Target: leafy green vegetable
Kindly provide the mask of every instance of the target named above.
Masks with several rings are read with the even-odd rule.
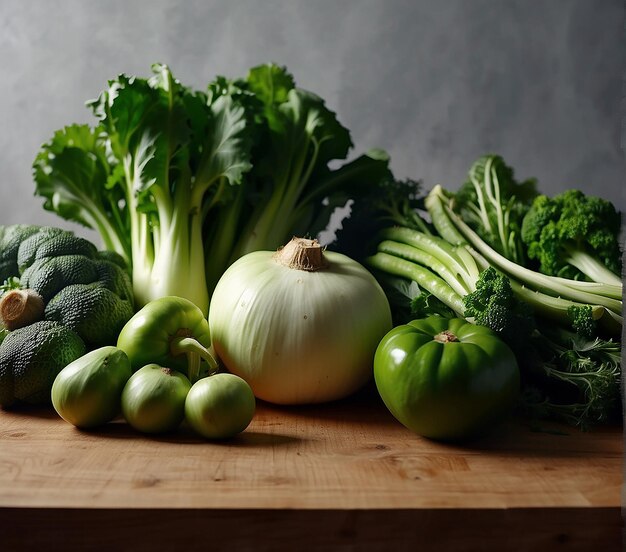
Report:
[[[36,185],[36,193],[45,198],[44,208],[50,211],[56,211],[63,219],[71,220],[98,231],[105,247],[120,254],[129,266],[131,261],[131,243],[125,236],[130,235],[128,208],[125,202],[122,188],[115,185],[121,176],[121,165],[111,164],[105,141],[101,140],[99,128],[91,128],[87,125],[71,125],[57,131],[49,142],[42,147],[33,164],[33,174]]]
[[[586,428],[591,425],[619,419],[620,414],[621,362],[621,343],[600,338],[588,339],[558,327],[543,326],[540,331],[534,334],[531,341],[532,353],[526,356],[527,380],[525,397],[522,405],[527,414],[539,418],[553,418]]]
[[[296,87],[293,77],[283,68],[269,63],[251,69],[246,79],[237,80],[230,84],[231,89],[246,91],[256,101],[248,100],[248,109],[253,112],[256,124],[254,145],[252,149],[252,170],[245,175],[244,185],[230,207],[226,207],[224,220],[204,234],[209,236],[206,249],[208,286],[212,289],[227,266],[245,254],[258,250],[275,250],[289,241],[294,235],[315,237],[326,228],[335,209],[377,188],[380,181],[389,177],[388,155],[380,150],[372,150],[348,162],[343,163],[353,145],[349,131],[339,123],[334,112],[328,109],[323,99],[313,93]],[[219,263],[212,264],[216,256]]]
[[[328,247],[345,253],[357,260],[361,261],[376,249],[379,232],[392,225],[396,225],[422,231],[427,234],[431,234],[431,227],[422,216],[425,210],[421,193],[421,182],[412,179],[397,180],[390,176],[380,180],[377,186],[372,187],[367,193],[350,201],[350,213],[348,218],[344,219],[336,233],[335,239]]]
[[[468,225],[474,229],[480,237],[497,251],[509,259],[522,264],[525,260],[524,245],[521,239],[521,228],[523,219],[537,193],[535,180],[530,179],[519,183],[514,178],[513,169],[505,164],[504,160],[499,155],[487,155],[478,159],[469,170],[468,179],[454,196],[454,208]]]
[[[345,159],[352,145],[350,135],[318,96],[296,87],[292,76],[283,68],[270,64],[253,68],[246,79],[215,78],[202,93],[183,86],[164,65],[155,64],[152,77],[146,79],[122,75],[111,81],[98,98],[87,103],[98,121],[94,128],[76,124],[57,132],[34,160],[34,175],[37,193],[46,198],[44,208],[99,231],[105,247],[124,257],[132,267],[132,282],[139,307],[156,298],[173,295],[188,298],[207,313],[210,293],[226,267],[243,254],[258,249],[275,249],[295,234],[316,234],[325,228],[335,208],[364,193],[388,173],[388,159],[384,152],[373,151],[331,170],[328,164]]]
[[[528,247],[528,256],[538,261],[540,271],[546,274],[573,279],[583,279],[617,285],[621,285],[621,255],[619,246],[620,216],[611,202],[598,197],[588,196],[578,190],[569,190],[551,198],[543,194],[535,199],[529,212],[525,215],[522,226],[522,238]]]

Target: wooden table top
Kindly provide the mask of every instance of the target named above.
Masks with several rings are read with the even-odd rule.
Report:
[[[50,538],[60,520],[80,522],[85,530],[97,530],[102,520],[129,519],[163,542],[158,515],[167,511],[168,520],[194,518],[218,525],[214,532],[233,530],[226,537],[242,540],[247,530],[256,550],[280,548],[267,531],[276,522],[283,532],[288,521],[295,536],[298,525],[310,532],[311,545],[325,533],[310,528],[321,524],[330,532],[325,547],[354,544],[366,537],[367,549],[400,550],[408,532],[423,543],[433,531],[446,543],[449,536],[476,545],[476,550],[491,550],[476,530],[490,527],[511,545],[530,542],[529,550],[550,549],[557,542],[565,550],[585,550],[591,538],[610,548],[618,544],[621,522],[623,437],[621,427],[605,427],[586,432],[547,423],[538,431],[522,420],[510,419],[482,440],[466,445],[441,444],[418,437],[396,422],[370,388],[348,400],[320,406],[280,407],[258,402],[256,417],[246,431],[230,441],[209,443],[182,427],[177,433],[153,437],[137,433],[120,419],[96,431],[80,431],[59,418],[50,407],[0,412],[0,528],[0,550],[12,550],[27,542],[36,547],[38,538],[33,531],[27,540],[20,534],[27,521],[34,523]],[[255,519],[263,538],[254,535],[249,519]],[[500,539],[498,550],[509,550]],[[440,546],[436,550],[460,549]]]

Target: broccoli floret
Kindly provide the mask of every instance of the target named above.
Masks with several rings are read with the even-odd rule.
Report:
[[[532,310],[528,304],[517,299],[511,287],[509,279],[504,275],[493,268],[489,267],[481,273],[476,285],[476,290],[464,297],[465,318],[473,318],[476,324],[487,326],[494,331],[516,352],[520,351],[535,327],[535,323]]]
[[[535,199],[531,208],[525,216],[522,225],[522,239],[527,246],[528,258],[537,260],[539,270],[545,274],[572,279],[583,279],[620,285],[621,261],[619,243],[620,215],[611,202],[601,198],[586,195],[578,190],[568,190],[552,198],[542,195]]]
[[[591,339],[597,335],[597,323],[593,318],[593,310],[591,305],[584,305],[580,306],[570,306],[567,313],[574,331],[583,339]]]

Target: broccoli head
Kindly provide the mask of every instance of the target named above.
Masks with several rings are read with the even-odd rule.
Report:
[[[464,297],[465,318],[473,318],[475,323],[488,327],[494,331],[516,352],[521,351],[528,338],[536,327],[531,307],[526,303],[518,299],[512,289],[509,279],[493,267],[489,267],[481,273],[476,285],[476,290]]]
[[[620,284],[621,262],[619,243],[619,235],[621,222],[619,213],[610,201],[597,197],[586,195],[578,190],[569,190],[550,198],[544,195],[537,197],[522,222],[522,240],[526,244],[528,257],[537,261],[539,270],[545,274],[572,279],[586,279],[598,282]]]

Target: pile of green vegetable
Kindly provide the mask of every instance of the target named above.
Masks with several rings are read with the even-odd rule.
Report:
[[[366,199],[354,203],[350,219],[344,223],[334,247],[363,260],[380,280],[392,304],[396,325],[431,316],[463,319],[490,329],[512,348],[521,371],[522,394],[517,406],[527,415],[538,418],[556,418],[583,427],[619,419],[620,410],[622,305],[621,254],[619,245],[620,215],[610,202],[571,189],[552,198],[539,193],[536,181],[516,182],[513,171],[500,156],[490,155],[478,159],[469,171],[467,180],[456,193],[437,186],[422,196],[419,183],[412,181],[390,181]],[[372,238],[364,247],[361,225],[368,225]],[[463,371],[468,365],[460,361],[458,369]]]
[[[233,374],[214,372],[217,366],[208,347],[208,324],[201,310],[188,300],[177,297],[163,297],[149,303],[136,313],[123,328],[116,347],[110,346],[97,349],[68,364],[57,376],[52,386],[51,395],[54,408],[63,419],[80,428],[91,429],[108,423],[121,413],[126,421],[137,431],[150,434],[175,431],[184,420],[202,436],[214,439],[229,438],[243,431],[254,417],[255,401],[253,392],[244,380]]]
[[[393,416],[416,433],[434,439],[465,439],[479,435],[515,408],[531,418],[554,418],[585,427],[618,419],[620,410],[622,303],[620,215],[610,202],[571,189],[553,197],[540,193],[535,180],[519,181],[500,155],[483,155],[469,169],[467,179],[455,192],[436,186],[424,194],[418,181],[394,179],[386,153],[377,149],[348,160],[352,138],[319,96],[297,87],[287,69],[271,64],[253,67],[245,78],[216,77],[203,91],[182,85],[165,65],[155,65],[149,78],[118,75],[89,106],[94,125],[71,125],[57,131],[35,157],[32,177],[46,209],[99,232],[105,251],[63,229],[22,225],[0,227],[0,406],[51,401],[62,418],[79,427],[96,427],[122,415],[133,428],[149,433],[174,430],[184,421],[207,438],[231,437],[246,428],[254,415],[255,397],[282,405],[341,400],[365,385],[371,377]],[[350,204],[351,212],[327,250],[316,240],[336,209]]]
[[[114,287],[115,276],[106,271],[94,247],[54,252],[74,257],[32,268],[15,257],[16,243],[0,244],[2,279],[19,275],[19,282],[6,281],[43,300],[46,319],[59,320],[65,330],[77,331],[85,343],[44,370],[31,361],[32,373],[46,376],[36,402],[49,402],[52,380],[63,365],[69,365],[56,379],[51,398],[66,419],[83,426],[105,422],[120,411],[131,425],[143,431],[169,430],[180,422],[180,400],[174,414],[158,396],[196,397],[187,413],[188,421],[217,416],[204,410],[210,396],[214,402],[224,389],[248,389],[232,374],[216,373],[207,323],[210,296],[229,265],[253,252],[274,252],[294,235],[315,235],[325,229],[334,210],[354,197],[364,196],[389,174],[387,154],[376,149],[347,161],[352,145],[350,134],[320,97],[297,87],[287,69],[270,64],[252,68],[244,79],[217,77],[203,90],[193,90],[176,80],[166,65],[155,65],[149,79],[122,75],[110,81],[98,98],[87,103],[95,118],[94,125],[71,125],[57,131],[37,155],[32,168],[37,194],[45,198],[44,208],[99,232],[109,256],[124,274],[124,286]],[[280,286],[259,291],[252,289],[255,278],[222,284],[222,307],[211,311],[222,364],[245,375],[260,396],[281,403],[316,402],[341,398],[361,387],[371,377],[371,361],[378,341],[391,326],[391,316],[384,292],[365,268],[338,254],[321,255],[321,246],[315,245],[324,266],[289,267],[285,257],[267,263],[267,273],[297,283],[300,293],[279,305],[277,298],[284,294]],[[237,290],[249,299],[237,325],[232,323],[226,303]],[[257,320],[258,333],[249,331],[252,321],[275,304],[275,321]],[[0,336],[13,349],[20,330],[5,325]],[[122,312],[106,294],[109,290],[127,302]],[[128,376],[117,350],[127,355],[132,375]],[[377,298],[375,316],[366,302],[373,292]],[[49,347],[65,350],[62,340],[56,336]],[[342,318],[337,316],[335,300],[346,310]],[[227,392],[221,408],[229,412]],[[284,327],[271,328],[280,319]],[[99,309],[92,317],[81,315]]]

